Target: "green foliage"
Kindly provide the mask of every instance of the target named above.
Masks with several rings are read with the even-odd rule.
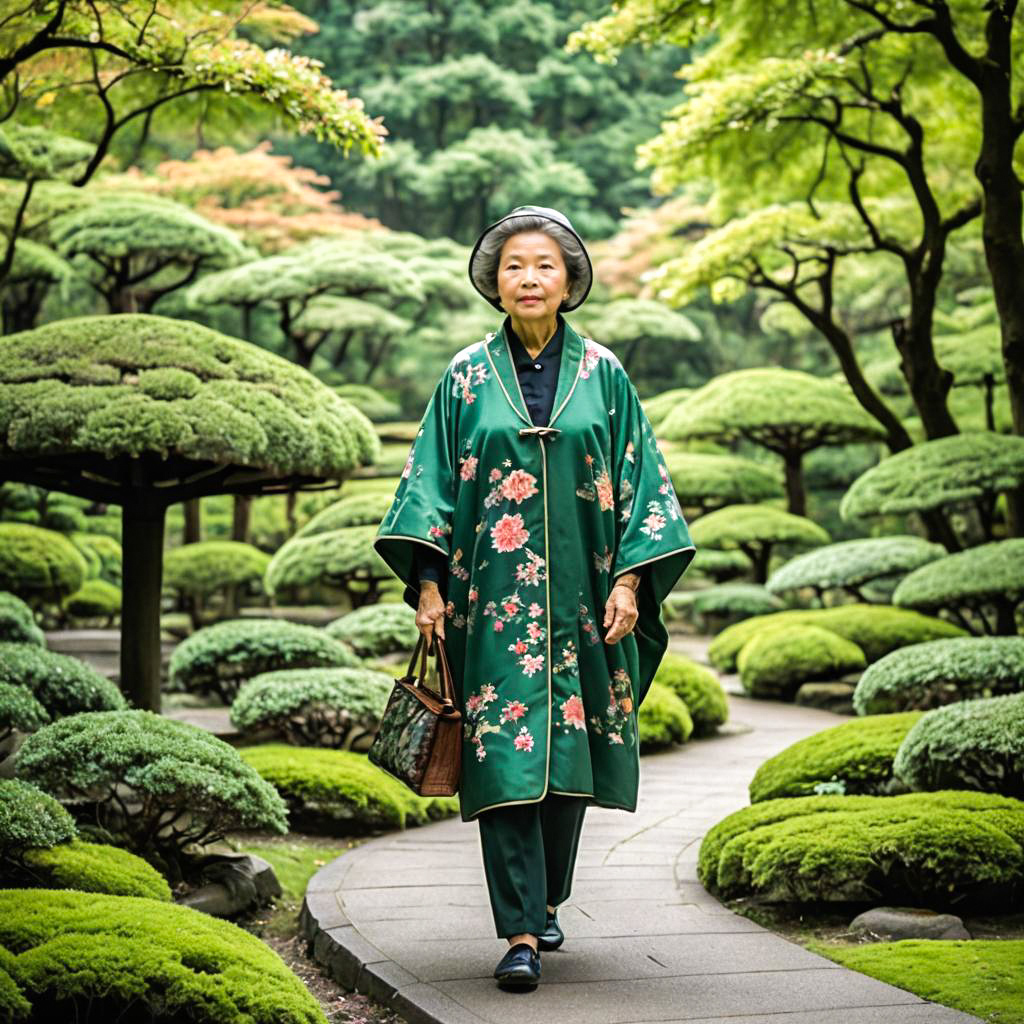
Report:
[[[232,585],[262,587],[262,579],[270,560],[270,556],[252,545],[234,541],[211,540],[188,544],[168,551],[165,556],[163,582],[165,586],[189,594],[206,595]]]
[[[90,579],[85,582],[81,588],[64,600],[63,607],[71,616],[81,619],[100,618],[112,618],[120,613],[122,605],[122,593],[119,587],[102,579]]]
[[[866,715],[914,709],[927,710],[955,702],[1024,691],[1024,637],[957,637],[914,644],[894,650],[869,666],[860,678],[853,695],[853,705],[858,715]]]
[[[399,781],[368,761],[366,755],[352,752],[268,744],[240,749],[243,759],[278,790],[287,803],[292,824],[306,831],[326,831],[334,835],[360,834],[371,830],[401,828],[421,824],[457,813],[458,797],[420,797]]]
[[[840,505],[840,513],[843,519],[902,514],[973,502],[1013,488],[1024,482],[1024,438],[985,431],[973,431],[927,441],[889,456],[860,476],[846,492]]]
[[[709,661],[722,672],[736,672],[736,657],[748,639],[766,625],[778,623],[818,625],[848,639],[862,649],[869,663],[876,661],[884,655],[897,648],[934,639],[966,635],[966,631],[952,624],[905,609],[859,604],[852,604],[820,609],[792,609],[765,615],[758,615],[728,627],[715,637],[708,649]]]
[[[242,682],[262,673],[282,669],[324,667],[358,667],[361,661],[348,647],[317,628],[281,620],[263,619],[239,619],[215,624],[195,632],[175,648],[170,659],[168,671],[171,687],[194,693],[215,692],[227,705],[232,703]]]
[[[41,629],[36,625],[31,607],[15,595],[7,592],[0,592],[0,642],[15,642],[45,646],[45,638]]]
[[[24,181],[67,178],[81,171],[93,154],[93,147],[78,139],[56,133],[47,128],[7,121],[0,128],[0,175]]]
[[[231,707],[230,722],[243,732],[255,732],[265,729],[274,729],[296,744],[344,749],[365,749],[375,736],[394,685],[392,676],[364,668],[309,668],[262,673],[243,683]]]
[[[719,617],[741,619],[755,615],[768,614],[783,608],[783,602],[765,589],[763,585],[748,583],[731,583],[709,587],[701,590],[672,595],[677,605],[686,605],[690,607],[694,616],[706,619]]]
[[[640,707],[637,720],[640,749],[644,753],[688,741],[695,727],[687,706],[674,689],[655,681],[651,685]]]
[[[767,467],[752,460],[731,455],[719,455],[694,452],[673,452],[666,455],[665,461],[675,490],[684,509],[695,507],[705,511],[732,505],[754,504],[782,497],[784,492],[777,474]]]
[[[693,523],[691,531],[695,545],[718,549],[753,549],[757,547],[777,544],[803,547],[828,544],[830,539],[826,531],[809,519],[766,505],[731,505],[702,516]]]
[[[889,795],[911,788],[894,781],[893,758],[907,734],[923,713],[911,711],[852,720],[805,737],[760,764],[748,786],[751,804],[783,797],[811,796],[821,782],[841,782],[845,795],[860,794]]]
[[[909,787],[917,790],[962,789],[978,790],[1024,799],[1024,692],[963,701],[928,711],[907,735],[895,756],[893,770]]]
[[[765,800],[732,813],[712,827],[701,842],[697,878],[719,898],[752,897],[771,902],[864,901],[947,908],[1011,909],[1021,901],[1021,873],[1024,868],[1024,802],[987,793],[947,790],[930,793],[909,793],[892,796],[826,795]]]
[[[694,737],[702,737],[713,734],[728,718],[728,705],[726,696],[721,684],[714,673],[690,659],[670,651],[666,653],[659,665],[654,681],[671,690],[684,702],[692,720]]]
[[[57,890],[10,890],[0,891],[0,947],[14,954],[1,963],[31,1000],[37,998],[61,1019],[74,1019],[86,1005],[98,1019],[113,1020],[127,1012],[144,1013],[148,1019],[185,1015],[198,1024],[324,1024],[327,1019],[304,984],[261,939],[232,923],[181,905],[136,897]]]
[[[70,533],[69,538],[86,560],[88,564],[88,579],[98,578],[120,587],[122,579],[122,568],[123,556],[121,544],[113,537],[101,533],[77,532]]]
[[[393,578],[394,574],[371,544],[379,525],[363,525],[344,528],[288,540],[274,555],[265,574],[264,585],[268,593],[274,596],[293,588],[320,584],[333,587],[351,587],[352,583],[374,582]]]
[[[13,863],[19,859],[26,849],[47,848],[76,839],[78,834],[73,818],[56,799],[30,783],[17,779],[0,779],[0,862]]]
[[[0,522],[0,587],[32,602],[56,602],[79,589],[86,578],[88,564],[70,541],[60,533],[27,524]],[[4,389],[0,384],[0,408],[3,404],[2,394]]]
[[[329,623],[324,629],[327,634],[347,644],[361,657],[374,657],[398,651],[410,652],[415,646],[420,635],[415,621],[417,612],[405,604],[376,604],[359,608]]]
[[[0,682],[22,687],[34,696],[50,715],[55,718],[91,711],[119,710],[126,707],[125,699],[115,684],[79,659],[26,644],[0,643]]]
[[[857,596],[860,587],[880,578],[899,577],[946,555],[943,547],[914,535],[856,539],[832,544],[795,556],[772,574],[764,586],[774,594],[811,587],[820,594],[831,589],[847,590]]]
[[[7,739],[15,730],[26,733],[34,731],[51,720],[46,710],[27,689],[23,687],[0,682],[0,743]]]
[[[761,628],[744,644],[737,656],[737,663],[743,688],[754,697],[791,699],[801,684],[808,681],[824,681],[862,670],[867,663],[864,653],[856,644],[822,626],[793,623],[782,623]]]
[[[189,842],[215,842],[231,831],[258,829],[284,833],[287,829],[286,811],[279,795],[240,758],[237,750],[201,728],[142,710],[78,713],[47,726],[28,737],[16,753],[15,775],[39,786],[67,805],[80,824],[96,825],[130,850],[173,866]]]
[[[106,844],[90,843],[75,839],[46,849],[33,849],[25,852],[21,871],[7,873],[2,882],[7,887],[14,886],[53,889],[73,889],[77,891],[139,897],[167,902],[171,900],[171,890],[163,876],[143,859],[125,850]]]
[[[335,386],[335,392],[358,408],[373,422],[385,422],[399,418],[401,414],[401,408],[375,388],[365,384],[348,383]],[[379,317],[380,312],[385,312],[378,307],[374,307]]]
[[[393,493],[382,492],[376,493],[358,494],[343,498],[322,509],[296,532],[295,537],[299,538],[317,535],[357,525],[369,525],[378,526],[393,502]]]

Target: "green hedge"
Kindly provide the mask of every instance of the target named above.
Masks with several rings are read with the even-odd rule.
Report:
[[[716,675],[705,667],[682,655],[672,652],[667,652],[660,663],[653,680],[674,691],[683,701],[687,708],[693,724],[693,734],[694,738],[710,735],[728,719],[728,706],[726,694]]]
[[[756,616],[730,626],[715,637],[709,647],[708,658],[714,666],[724,672],[736,672],[736,658],[746,642],[766,625],[778,623],[821,626],[849,640],[862,649],[869,663],[876,661],[892,650],[912,644],[940,638],[968,635],[966,631],[945,621],[912,611],[886,606],[851,604],[819,609],[793,609],[762,616]]]
[[[923,713],[912,711],[853,720],[828,728],[799,740],[760,764],[749,785],[749,796],[751,803],[784,797],[812,796],[817,785],[828,782],[842,782],[846,795],[859,794],[886,795],[911,788],[894,782],[893,760],[904,738]]]
[[[33,1020],[76,1020],[88,1010],[92,1021],[186,1019],[197,1024],[328,1024],[318,1004],[303,983],[265,942],[234,924],[184,906],[136,897],[54,890],[11,889],[0,891],[0,947],[9,953],[0,962],[26,1001],[34,1006]],[[9,988],[0,987],[0,1013],[14,1001]]]
[[[0,642],[8,642],[33,644],[41,647],[45,646],[45,638],[43,632],[36,624],[31,608],[17,596],[8,592],[0,592]]]
[[[126,700],[116,685],[80,660],[28,644],[0,643],[0,681],[27,689],[53,718],[89,711],[118,710],[126,707]]]
[[[10,886],[57,889],[73,889],[77,891],[141,897],[164,901],[171,901],[171,890],[165,878],[142,858],[112,845],[92,843],[76,839],[49,848],[27,850],[23,856],[23,868],[16,872],[3,872],[3,885]]]
[[[638,712],[638,730],[640,749],[643,753],[688,741],[694,728],[687,706],[672,688],[653,681]]]
[[[27,524],[0,522],[0,589],[12,592],[32,603],[58,602],[81,587],[87,576],[87,562],[72,543],[61,533]]]
[[[238,619],[215,624],[195,632],[175,648],[169,662],[170,687],[196,693],[216,693],[226,705],[233,701],[242,682],[264,672],[293,668],[332,667],[358,667],[361,661],[348,647],[315,627],[274,619]]]
[[[329,623],[324,629],[329,635],[347,644],[362,657],[373,657],[404,650],[408,655],[415,647],[420,634],[415,622],[416,611],[404,603],[398,604],[374,604],[359,608]]]
[[[859,715],[915,709],[927,710],[958,701],[1024,691],[1024,637],[957,637],[919,643],[893,651],[868,667],[859,680],[853,695],[853,707]]]
[[[293,826],[306,831],[343,835],[417,825],[458,813],[458,797],[419,797],[401,782],[371,763],[363,753],[297,747],[281,744],[266,744],[239,749],[242,758],[278,791],[286,801]]]
[[[288,741],[296,744],[344,749],[366,749],[376,735],[382,715],[394,687],[394,677],[361,667],[296,669],[261,674],[244,683],[231,707],[230,716],[232,724],[242,732],[251,733],[266,729],[278,730]]]
[[[979,790],[1024,799],[1024,692],[995,697],[964,701],[927,711],[907,734],[895,756],[893,770],[911,789],[926,790],[953,788]]]
[[[753,635],[739,652],[737,663],[743,688],[753,697],[791,699],[800,685],[809,681],[827,681],[865,668],[867,663],[864,653],[856,644],[826,628],[803,624],[767,625]]]
[[[701,842],[697,874],[702,884],[720,898],[752,897],[771,902],[845,901],[923,905],[941,909],[952,907],[1007,912],[1024,903],[1024,802],[987,793],[946,790],[929,793],[910,793],[893,796],[851,796],[827,795],[767,800],[732,813],[712,827]]]

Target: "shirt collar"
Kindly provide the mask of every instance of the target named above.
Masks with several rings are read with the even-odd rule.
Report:
[[[531,365],[536,361],[526,349],[522,341],[515,332],[512,326],[510,317],[506,316],[503,326],[509,341],[514,362],[517,368],[525,364]],[[556,315],[557,324],[556,329],[537,359],[558,359],[562,350],[565,320],[559,311]]]

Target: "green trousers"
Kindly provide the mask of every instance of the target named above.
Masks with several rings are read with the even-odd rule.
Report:
[[[498,938],[507,938],[517,934],[540,934],[546,927],[546,904],[556,907],[568,898],[588,798],[549,793],[540,801],[493,808],[478,815],[484,869]]]

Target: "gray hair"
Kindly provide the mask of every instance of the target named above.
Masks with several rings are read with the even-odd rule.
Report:
[[[498,295],[497,279],[501,251],[507,239],[516,234],[535,231],[543,232],[555,240],[559,246],[567,269],[569,297],[562,305],[572,306],[577,303],[589,284],[590,264],[584,249],[573,233],[548,218],[529,214],[525,214],[507,218],[487,234],[481,243],[473,262],[472,271],[473,282],[482,293],[496,299]]]

